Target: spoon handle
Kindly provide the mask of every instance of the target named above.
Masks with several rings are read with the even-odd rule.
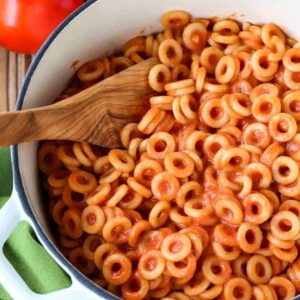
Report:
[[[73,111],[74,110],[62,109],[60,105],[51,105],[51,106],[6,113],[0,113],[0,146],[5,146],[37,140],[60,139],[68,139],[69,131],[76,130],[76,123],[74,122]]]
[[[14,112],[4,113],[0,113],[0,147],[26,142],[44,140],[68,140],[88,142],[111,148],[121,146],[119,135],[119,130],[116,130],[115,125],[112,121],[106,108],[107,104],[105,101],[101,101],[101,97],[92,107],[88,105],[89,99],[85,101],[73,101],[73,97],[55,104],[39,108],[30,109]],[[97,115],[93,115],[93,109],[97,109]],[[97,125],[102,123],[102,127]]]

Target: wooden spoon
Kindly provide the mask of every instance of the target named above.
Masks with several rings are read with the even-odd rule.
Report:
[[[113,148],[121,146],[120,137],[120,130],[126,123],[138,121],[149,107],[149,98],[156,93],[148,86],[148,73],[153,66],[159,63],[156,57],[144,61],[100,82],[71,97],[51,105],[43,107],[7,113],[0,113],[0,146],[6,146],[24,142],[42,140],[69,140],[86,142],[104,147]]]

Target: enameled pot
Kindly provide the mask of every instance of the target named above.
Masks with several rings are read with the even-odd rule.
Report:
[[[278,24],[291,36],[300,39],[299,18],[300,4],[298,0],[263,0],[257,1],[239,0],[112,0],[89,0],[58,27],[45,43],[34,58],[24,81],[17,103],[17,110],[50,104],[62,91],[73,74],[72,64],[76,61],[82,62],[103,56],[113,52],[121,47],[128,39],[137,35],[152,33],[162,29],[159,21],[162,14],[167,11],[177,9],[183,9],[196,16],[207,17],[217,16],[222,17],[230,16],[242,21],[250,21],[254,23],[262,23],[273,22]],[[13,194],[8,202],[0,211],[0,244],[1,248],[9,235],[21,220],[25,220],[29,222],[35,231],[41,243],[62,268],[69,274],[72,280],[72,286],[67,289],[44,295],[35,294],[30,290],[5,257],[0,250],[0,281],[15,300],[49,299],[54,300],[65,299],[80,300],[101,299],[118,299],[105,290],[97,286],[73,267],[57,248],[55,240],[48,226],[45,207],[41,195],[41,190],[39,185],[36,155],[37,143],[27,143],[12,147],[12,155],[14,179],[14,187]]]

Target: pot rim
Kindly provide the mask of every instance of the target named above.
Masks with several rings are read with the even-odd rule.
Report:
[[[63,255],[49,238],[38,221],[34,213],[29,200],[26,195],[22,180],[22,177],[20,172],[18,151],[19,149],[18,145],[14,145],[10,147],[11,153],[13,173],[14,188],[17,192],[20,203],[23,210],[30,219],[34,228],[34,230],[42,244],[59,265],[70,275],[79,282],[97,295],[106,299],[120,299],[111,294],[106,290],[95,284],[72,265]],[[23,106],[24,100],[33,75],[49,47],[59,34],[79,15],[98,0],[89,0],[84,3],[76,10],[72,13],[54,30],[43,44],[34,57],[25,76],[17,99],[16,110],[21,110]]]

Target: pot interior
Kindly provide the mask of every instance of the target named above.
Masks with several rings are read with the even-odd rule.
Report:
[[[298,15],[300,4],[297,0],[273,0],[271,4],[270,0],[262,0],[258,3],[247,0],[197,0],[167,0],[163,1],[135,0],[113,0],[102,0],[100,1],[90,1],[90,5],[75,18],[71,18],[60,27],[52,37],[48,40],[34,60],[20,95],[18,105],[20,109],[42,106],[49,104],[61,93],[74,73],[72,66],[75,61],[79,63],[96,58],[106,56],[116,51],[129,39],[135,36],[159,31],[161,27],[159,21],[162,14],[167,11],[177,9],[183,9],[198,17],[226,17],[230,16],[243,21],[250,21],[254,23],[262,23],[273,22],[281,26],[287,33],[296,38],[300,38]],[[38,222],[44,231],[54,240],[48,225],[47,209],[47,201],[42,196],[38,176],[36,155],[37,143],[26,143],[18,146],[18,157],[14,157],[19,163],[21,177],[28,201]]]

